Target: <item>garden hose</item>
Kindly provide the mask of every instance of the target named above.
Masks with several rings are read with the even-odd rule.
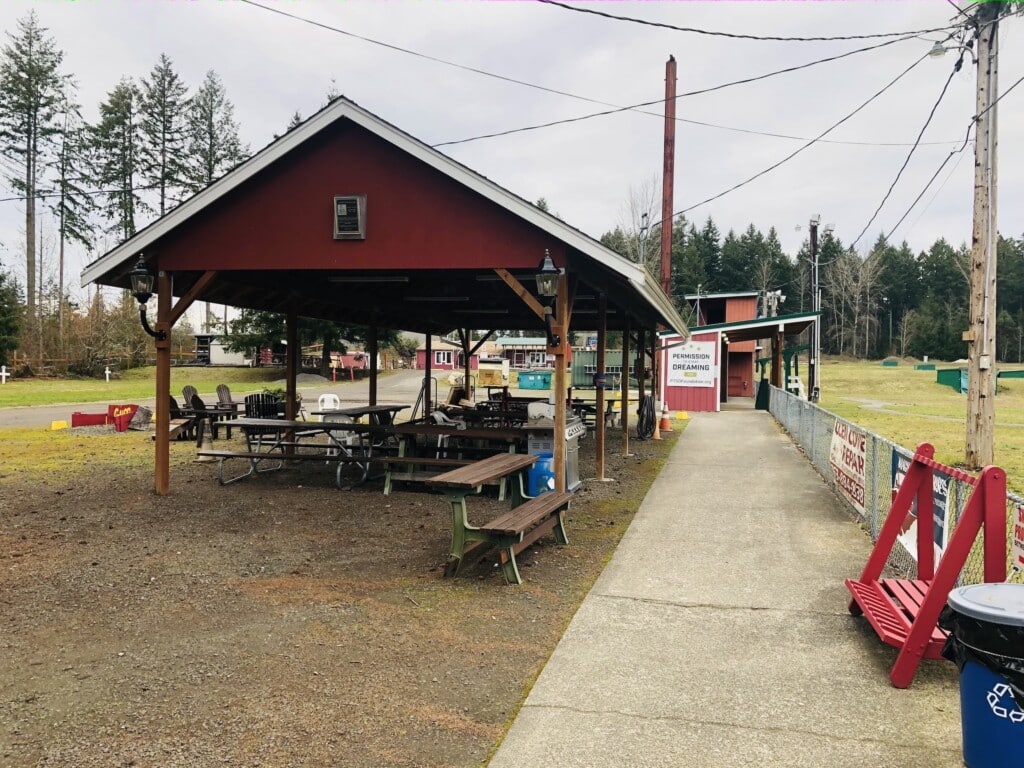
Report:
[[[652,396],[645,396],[641,399],[638,411],[638,418],[636,432],[637,438],[643,440],[651,439],[654,435],[655,425],[654,401]]]

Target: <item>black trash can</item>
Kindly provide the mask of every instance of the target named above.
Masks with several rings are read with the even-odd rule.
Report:
[[[956,662],[960,670],[960,694],[964,761],[968,768],[1019,768],[1024,762],[1024,584],[975,584],[950,592],[948,603],[940,619],[940,625],[950,633],[942,653],[945,657]]]

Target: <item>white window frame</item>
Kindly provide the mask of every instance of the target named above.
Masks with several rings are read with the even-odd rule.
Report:
[[[453,356],[452,350],[434,350],[434,366],[452,366]]]

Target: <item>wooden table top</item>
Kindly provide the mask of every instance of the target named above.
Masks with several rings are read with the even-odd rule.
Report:
[[[456,489],[471,489],[481,485],[495,482],[506,476],[529,467],[535,463],[538,457],[532,455],[503,453],[497,454],[465,466],[438,475],[425,481],[428,486]]]

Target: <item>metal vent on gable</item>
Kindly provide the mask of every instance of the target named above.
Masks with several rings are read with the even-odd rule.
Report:
[[[334,240],[361,240],[365,238],[366,194],[340,195],[334,197]]]

